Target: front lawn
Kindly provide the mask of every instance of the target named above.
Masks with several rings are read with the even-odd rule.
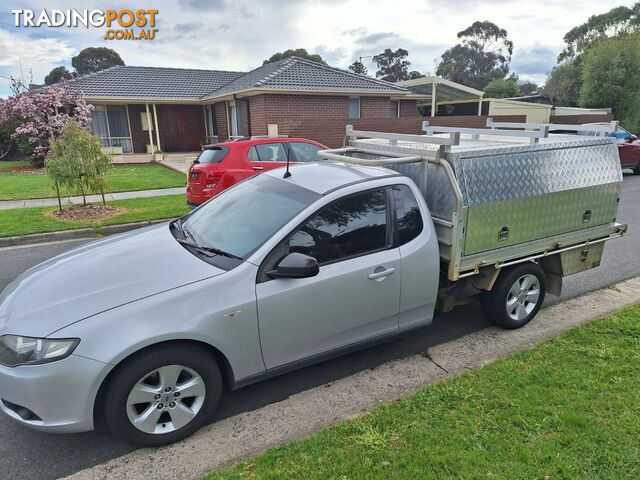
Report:
[[[30,167],[31,165],[29,161],[23,160],[19,160],[17,161],[0,161],[0,171],[4,170],[8,170],[14,168],[21,168]]]
[[[425,388],[413,397],[394,404],[383,406],[362,417],[324,430],[307,439],[286,444],[233,467],[209,474],[206,479],[493,479],[639,479],[640,473],[640,306],[635,306],[609,317],[578,328],[531,349],[478,370]]]
[[[109,193],[128,191],[169,188],[186,186],[186,176],[157,164],[141,164],[137,165],[124,165],[114,166],[107,177]],[[2,162],[0,170],[0,200],[16,200],[34,198],[47,198],[56,196],[49,177],[44,171],[39,173],[7,171],[9,167],[3,165],[17,162]]]
[[[0,210],[0,237],[16,236],[31,234],[102,226],[149,220],[176,218],[186,213],[188,209],[184,195],[172,195],[170,196],[162,196],[113,201],[106,204],[122,208],[122,212],[116,215],[102,220],[92,221],[68,221],[57,219],[50,215],[58,207],[25,208],[6,210]]]

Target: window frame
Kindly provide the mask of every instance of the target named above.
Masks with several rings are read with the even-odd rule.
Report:
[[[318,149],[318,151],[324,149],[318,145],[314,143],[301,141],[293,141],[291,142],[286,142],[286,146],[287,146],[290,153],[289,154],[291,161],[299,163],[310,163],[317,160],[317,158],[314,160],[301,160],[298,155],[293,145],[301,144],[305,145],[309,145],[313,147]]]
[[[266,272],[274,268],[285,256],[289,254],[288,247],[284,248],[295,234],[312,218],[323,210],[339,202],[355,196],[362,195],[377,191],[383,191],[385,195],[386,221],[387,226],[386,235],[386,241],[384,246],[380,248],[362,253],[351,255],[327,262],[319,263],[319,268],[337,263],[397,248],[397,241],[399,237],[396,226],[396,215],[393,194],[389,185],[374,187],[342,196],[320,207],[306,217],[300,222],[275,246],[271,250],[264,258],[259,267],[256,280],[256,283],[263,283],[274,279],[267,276]],[[274,261],[275,254],[279,257]]]
[[[291,153],[286,142],[276,141],[270,142],[258,143],[250,146],[246,154],[246,160],[250,163],[260,162],[269,163],[286,163],[289,158],[290,161]],[[277,144],[281,145],[283,150],[285,154],[285,160],[263,160],[260,155],[258,147],[264,146],[275,145]],[[258,160],[250,160],[249,155],[252,150],[255,151]]]
[[[361,98],[359,97],[349,97],[348,104],[347,114],[349,119],[360,119],[361,117]],[[351,102],[353,101],[357,101],[358,103],[358,109],[357,116],[351,116]]]
[[[388,186],[391,200],[393,207],[394,234],[393,238],[394,244],[393,242],[394,247],[400,247],[408,244],[415,240],[423,234],[426,228],[423,213],[420,207],[420,203],[416,194],[410,186],[404,183],[398,183]],[[412,195],[417,205],[421,218],[421,228],[419,233],[412,239],[402,243],[400,239],[400,232],[398,214],[398,206],[393,191],[395,187],[401,188],[403,186],[407,188]]]
[[[400,100],[396,100],[390,99],[389,112],[389,118],[400,118]],[[395,102],[395,112],[392,116],[392,107]]]

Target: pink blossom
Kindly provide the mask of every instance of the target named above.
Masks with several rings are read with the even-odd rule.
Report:
[[[90,125],[93,108],[91,104],[86,103],[81,93],[71,91],[67,82],[63,81],[60,85],[44,87],[19,94],[15,96],[0,100],[0,125],[17,120],[19,124],[13,135],[13,139],[23,134],[31,145],[35,145],[34,156],[38,159],[43,160],[49,152],[49,140],[58,138],[70,118],[75,118],[81,127],[88,130]]]

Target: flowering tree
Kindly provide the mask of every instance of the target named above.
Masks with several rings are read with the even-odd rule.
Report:
[[[49,142],[60,137],[64,126],[74,117],[81,128],[88,130],[90,123],[93,106],[85,102],[81,93],[71,91],[67,83],[63,82],[59,85],[45,87],[21,93],[5,99],[0,99],[0,127],[14,122],[18,124],[11,138],[15,140],[22,135],[33,148],[33,157],[36,163],[42,164],[50,149]]]

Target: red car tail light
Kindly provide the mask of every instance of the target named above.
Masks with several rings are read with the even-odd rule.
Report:
[[[220,181],[222,177],[226,172],[223,170],[217,170],[213,172],[207,174],[205,189],[206,188],[214,188]]]

